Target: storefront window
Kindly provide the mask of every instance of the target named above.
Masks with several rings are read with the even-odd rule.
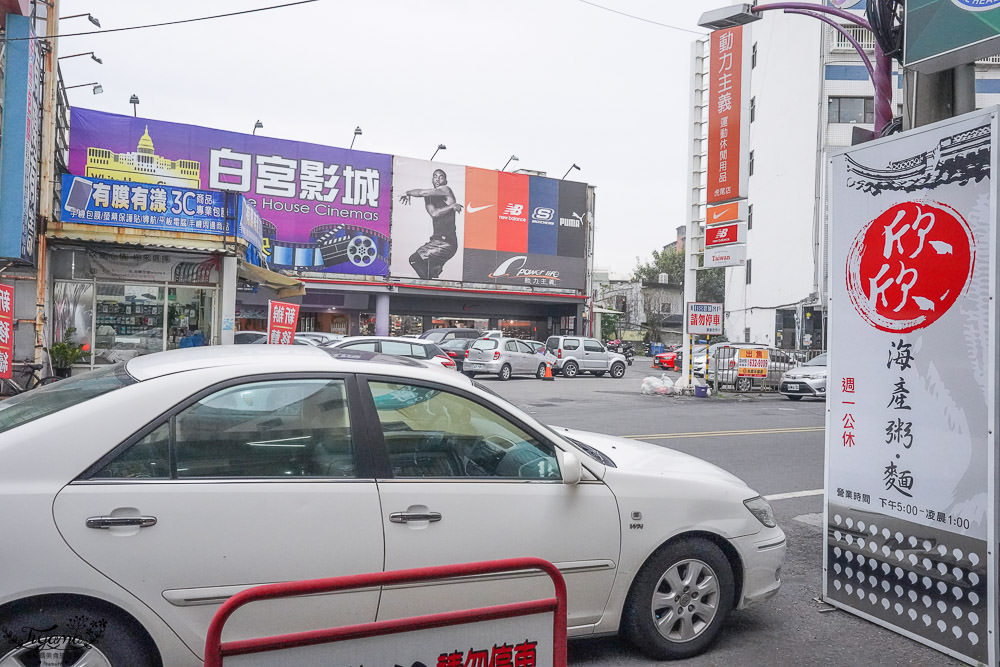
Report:
[[[96,283],[94,364],[116,363],[144,354],[163,351],[164,288],[160,286],[112,283]]]
[[[168,287],[168,328],[167,349],[174,349],[182,347],[194,347],[211,344],[213,332],[212,326],[214,309],[215,289],[190,287]]]
[[[93,317],[94,287],[93,283],[81,283],[56,281],[53,286],[53,298],[52,315],[53,319],[52,336],[53,341],[62,340],[66,332],[70,329],[74,329],[71,338],[73,342],[90,345],[94,342],[93,331]]]

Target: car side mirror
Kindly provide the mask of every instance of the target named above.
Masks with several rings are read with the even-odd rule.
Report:
[[[562,475],[563,483],[573,485],[577,484],[582,480],[583,471],[582,462],[573,452],[557,449],[557,457]]]

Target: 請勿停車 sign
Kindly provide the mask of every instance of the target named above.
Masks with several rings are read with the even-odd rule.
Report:
[[[723,303],[692,302],[687,305],[687,334],[721,335],[723,331]]]

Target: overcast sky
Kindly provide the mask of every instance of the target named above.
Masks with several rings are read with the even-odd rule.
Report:
[[[130,95],[139,95],[138,116],[250,133],[258,119],[265,125],[257,134],[340,147],[349,147],[356,125],[364,130],[354,148],[429,160],[439,142],[448,146],[436,160],[500,170],[512,153],[521,159],[509,167],[538,170],[559,179],[574,162],[582,168],[567,176],[597,187],[595,266],[626,274],[674,238],[677,226],[684,224],[688,160],[689,79],[691,43],[704,31],[696,26],[701,12],[729,3],[725,0],[586,0],[320,0],[313,2],[242,15],[164,27],[62,38],[59,56],[94,51],[104,65],[82,56],[60,61],[66,86],[100,81],[104,94],[93,95],[89,86],[68,90],[71,105],[131,115]],[[280,0],[173,0],[60,0],[61,17],[88,12],[99,19],[104,30],[206,16],[282,4]],[[84,17],[61,20],[62,34],[96,30]]]

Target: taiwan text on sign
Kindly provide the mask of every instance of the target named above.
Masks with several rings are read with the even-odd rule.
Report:
[[[14,324],[13,315],[13,299],[14,289],[11,285],[0,284],[0,378],[11,379],[12,373]]]
[[[718,248],[706,248],[704,255],[704,267],[712,267],[741,266],[746,263],[746,244],[734,244]]]
[[[748,169],[745,163],[748,155],[749,113],[744,107],[744,90],[750,90],[750,40],[745,40],[742,26],[711,32],[711,49],[709,83],[708,163],[706,201],[710,205],[747,197]]]
[[[749,203],[745,200],[741,200],[713,206],[708,206],[706,212],[706,224],[711,225],[741,221],[747,221],[749,217]]]
[[[769,357],[769,350],[765,349],[741,348],[738,351],[737,375],[740,377],[751,377],[766,378],[768,373]]]
[[[687,305],[687,334],[721,335],[723,331],[723,303],[692,302]]]
[[[826,531],[824,599],[972,663],[989,662],[989,647],[996,635],[997,586],[991,561],[997,543],[994,408],[996,401],[996,348],[994,231],[996,223],[997,106],[844,150],[830,158],[830,304],[828,405],[826,431]],[[861,556],[866,576],[858,578]]]
[[[299,305],[291,303],[269,300],[268,313],[268,336],[267,343],[272,344],[283,344],[288,345],[293,343],[296,328],[299,309]]]
[[[706,227],[705,244],[707,248],[737,243],[745,243],[746,239],[746,224],[736,222],[732,223]]]

